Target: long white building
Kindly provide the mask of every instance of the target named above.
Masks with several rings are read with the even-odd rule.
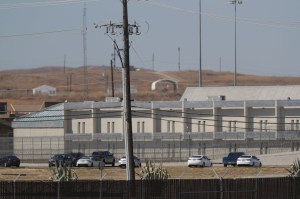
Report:
[[[154,153],[159,143],[160,148],[168,152],[168,156],[176,157],[185,153],[212,153],[207,151],[209,146],[226,149],[217,153],[225,153],[232,150],[237,150],[244,147],[245,143],[251,144],[246,148],[253,148],[254,153],[268,153],[272,144],[277,149],[281,147],[290,150],[299,150],[300,130],[300,86],[265,86],[261,87],[207,87],[187,88],[180,101],[172,101],[132,102],[132,120],[133,134],[136,153],[143,153],[147,154]],[[112,150],[116,153],[123,153],[124,145],[122,102],[68,102],[52,106],[45,110],[27,115],[16,119],[13,123],[14,135],[16,152],[32,151],[33,155],[36,150],[43,151],[40,155],[43,160],[43,154],[55,153],[60,151],[81,150],[88,152],[98,149],[107,149]],[[211,141],[218,144],[214,146],[210,145]]]

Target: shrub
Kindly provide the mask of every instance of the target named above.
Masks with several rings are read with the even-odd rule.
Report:
[[[74,170],[72,169],[72,165],[67,163],[59,162],[59,163],[54,166],[55,167],[50,167],[50,171],[52,175],[50,178],[50,180],[57,181],[73,181],[78,179],[78,177]]]
[[[140,173],[137,173],[137,175],[141,177],[142,180],[165,180],[169,178],[170,176],[167,170],[161,167],[162,166],[157,167],[150,161],[146,161],[146,166],[142,167],[142,169]]]
[[[286,170],[290,173],[289,174],[288,176],[293,177],[300,177],[300,160],[298,159],[294,161],[292,165],[291,165],[289,169]]]

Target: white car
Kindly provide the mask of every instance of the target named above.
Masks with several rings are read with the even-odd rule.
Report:
[[[97,157],[91,156],[85,156],[81,158],[77,161],[76,166],[79,167],[83,166],[88,167],[100,167],[103,163],[104,162]]]
[[[250,155],[244,155],[240,156],[237,160],[237,166],[252,166],[261,167],[262,165],[261,161],[256,156]]]
[[[205,167],[211,167],[213,165],[211,161],[207,156],[203,155],[194,155],[188,158],[188,166],[190,167],[194,166],[198,167],[197,166],[203,167],[207,166]]]
[[[126,156],[122,156],[119,160],[119,167],[125,168],[126,166]],[[138,157],[134,156],[133,155],[134,161],[134,166],[137,167],[141,167],[141,161]]]

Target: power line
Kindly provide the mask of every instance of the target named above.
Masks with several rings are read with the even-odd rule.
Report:
[[[19,34],[2,35],[0,35],[0,38],[4,38],[17,37],[32,36],[40,35],[51,34],[58,33],[69,32],[81,30],[78,28],[75,29],[69,29],[57,30],[42,32],[27,33]]]
[[[0,10],[19,9],[24,8],[41,7],[50,6],[54,6],[70,4],[76,4],[92,2],[101,1],[99,0],[58,0],[54,1],[46,1],[22,3],[1,4],[0,5]]]
[[[300,21],[273,21],[257,19],[247,18],[237,17],[236,19],[237,21],[251,24],[256,25],[267,26],[271,27],[284,28],[295,29],[299,29]],[[146,3],[151,4],[156,6],[174,10],[181,12],[184,12],[189,13],[195,15],[199,15],[199,12],[193,10],[185,9],[175,6],[158,2],[154,0],[150,1],[143,2]],[[232,17],[230,16],[219,15],[211,13],[203,12],[201,12],[201,15],[209,17],[226,21],[232,21],[236,20]]]

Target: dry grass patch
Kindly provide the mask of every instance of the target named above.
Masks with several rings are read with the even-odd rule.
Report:
[[[211,179],[220,177],[227,178],[244,178],[267,177],[279,177],[288,176],[287,167],[264,167],[260,168],[244,167],[228,167],[226,168],[219,166],[200,168],[193,168],[177,166],[168,166],[163,168],[167,170],[170,175],[170,179]],[[51,173],[48,167],[38,168],[26,168],[22,167],[18,168],[6,168],[0,167],[0,181],[3,180],[13,181],[16,178],[18,174],[26,174],[26,176],[21,176],[18,180],[29,180],[44,181],[48,181],[51,176]],[[102,171],[102,175],[104,180],[126,180],[126,170],[118,167],[105,167]],[[101,171],[97,168],[74,168],[79,180],[99,180],[101,176]],[[136,168],[134,172],[139,173],[141,170],[141,168]],[[135,179],[141,179],[137,174]]]

